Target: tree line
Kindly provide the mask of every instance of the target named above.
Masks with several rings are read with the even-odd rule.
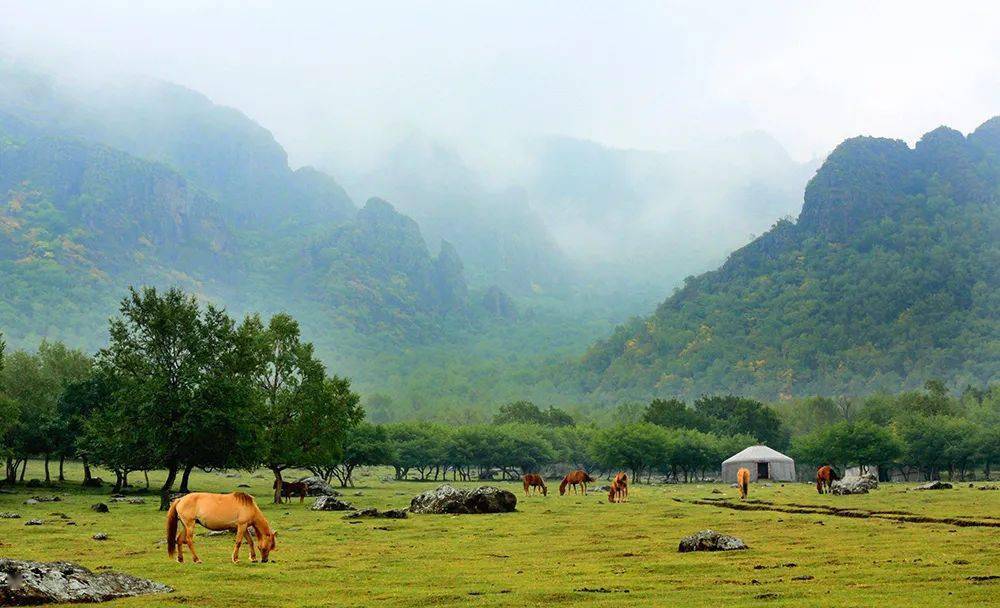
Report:
[[[329,373],[291,316],[279,313],[266,322],[254,314],[237,323],[222,310],[175,289],[162,292],[149,288],[130,291],[109,325],[108,345],[92,356],[59,343],[42,342],[36,352],[6,352],[0,335],[0,449],[6,482],[23,481],[29,457],[43,457],[46,483],[52,480],[50,463],[57,462],[60,482],[67,457],[82,461],[85,484],[96,484],[90,468],[95,464],[114,473],[116,491],[128,484],[129,475],[164,469],[168,475],[159,490],[164,505],[174,491],[188,491],[190,473],[196,469],[268,469],[276,480],[275,500],[287,469],[307,469],[327,480],[351,486],[358,467],[391,466],[397,479],[446,479],[514,478],[527,471],[557,476],[569,467],[606,472],[628,470],[637,481],[660,475],[681,481],[715,476],[723,459],[751,444],[762,443],[790,453],[806,471],[810,465],[875,466],[910,477],[937,478],[944,472],[961,479],[980,469],[986,477],[1000,457],[1000,388],[967,389],[959,396],[950,395],[941,382],[929,381],[924,390],[856,399],[816,397],[768,404],[734,395],[705,396],[689,404],[676,399],[656,399],[646,405],[622,404],[604,426],[576,418],[565,410],[519,401],[500,406],[491,423],[450,425],[430,422],[369,423],[349,380]]]

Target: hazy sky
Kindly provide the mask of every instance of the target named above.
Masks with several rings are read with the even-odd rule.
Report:
[[[845,137],[863,133],[912,139],[942,123],[967,131],[1000,110],[1000,3],[836,2],[630,2],[625,9],[605,2],[195,2],[63,2],[0,0],[0,52],[58,63],[77,71],[114,70],[163,78],[203,92],[219,103],[237,107],[272,130],[298,164],[355,152],[361,157],[398,132],[409,128],[467,144],[550,132],[592,139],[619,147],[667,149],[756,129],[770,132],[800,160],[823,154]]]

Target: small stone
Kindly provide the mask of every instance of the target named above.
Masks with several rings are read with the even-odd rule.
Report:
[[[27,521],[26,521],[24,525],[27,526],[39,526],[43,525],[43,521],[40,519],[31,519]]]
[[[21,517],[20,513],[8,512],[0,512],[0,519],[17,519]]]
[[[104,541],[108,540],[108,536],[106,533],[100,532],[99,533],[95,533],[92,537],[93,540],[98,541]]]
[[[91,508],[94,511],[98,513],[108,513],[110,510],[107,504],[101,503],[97,503],[91,506]]]

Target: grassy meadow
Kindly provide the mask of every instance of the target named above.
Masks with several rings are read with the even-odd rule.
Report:
[[[239,565],[229,562],[233,536],[206,537],[200,528],[195,543],[204,564],[177,564],[166,556],[163,517],[152,494],[144,505],[112,504],[110,514],[94,513],[89,505],[107,500],[108,491],[84,491],[73,481],[51,488],[16,487],[16,494],[0,493],[0,511],[20,513],[21,519],[0,519],[0,556],[46,561],[69,560],[93,569],[117,569],[174,586],[174,594],[120,600],[114,605],[224,607],[239,605],[286,607],[331,606],[570,606],[892,606],[995,605],[1000,593],[1000,579],[975,580],[1000,574],[1000,528],[879,518],[912,516],[975,522],[1000,522],[1000,491],[982,491],[959,483],[954,490],[911,492],[912,484],[888,484],[866,496],[820,496],[807,484],[752,485],[750,511],[691,502],[737,501],[736,490],[722,484],[633,485],[629,504],[609,505],[605,493],[559,497],[554,483],[548,496],[524,497],[519,484],[500,483],[518,495],[518,512],[499,515],[413,516],[405,520],[345,520],[341,512],[313,512],[297,501],[281,506],[269,504],[270,479],[264,474],[230,478],[217,474],[195,473],[191,489],[223,492],[247,482],[278,533],[278,550],[269,564],[249,563],[245,547]],[[384,471],[364,473],[343,497],[357,507],[404,507],[415,494],[435,486],[428,483],[383,481]],[[748,551],[717,553],[677,553],[680,537],[707,528],[738,536],[750,546]],[[810,505],[851,509],[850,517],[815,511]],[[63,501],[25,505],[26,498],[55,494]],[[45,520],[42,526],[24,526],[32,517]],[[40,463],[30,463],[29,478],[40,471]],[[69,478],[80,479],[80,471],[70,464]],[[110,535],[107,541],[91,540],[98,531]],[[804,512],[794,513],[766,510],[773,507]]]

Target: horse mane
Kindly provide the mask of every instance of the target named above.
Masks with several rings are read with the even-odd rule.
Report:
[[[235,500],[241,504],[246,505],[255,505],[255,499],[250,495],[246,493],[242,492],[234,492],[232,495]]]

